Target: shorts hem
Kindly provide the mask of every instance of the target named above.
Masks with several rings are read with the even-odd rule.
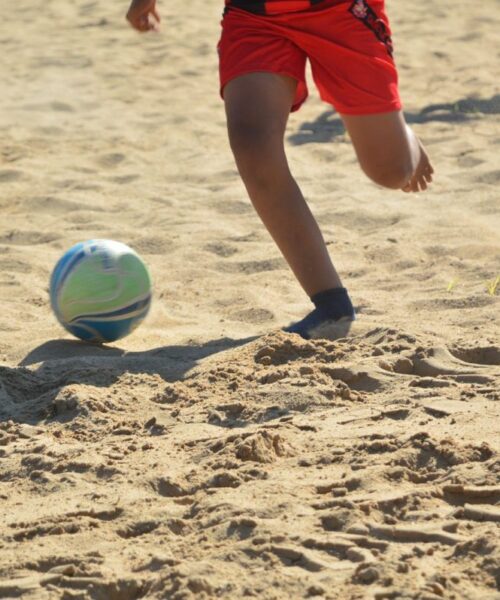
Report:
[[[381,105],[366,106],[353,108],[344,108],[338,105],[333,104],[332,102],[328,101],[328,103],[332,105],[339,114],[343,114],[347,115],[358,116],[387,113],[400,111],[402,108],[402,103],[399,101]]]
[[[289,72],[282,70],[277,70],[262,68],[256,68],[254,69],[242,70],[226,76],[220,83],[219,93],[222,100],[224,100],[224,87],[231,81],[241,76],[253,73],[269,73],[277,75],[285,75],[297,81],[297,83],[306,86],[306,82],[301,78]],[[291,112],[294,112],[300,109],[300,108],[308,98],[308,94],[306,91],[305,95],[292,105]]]

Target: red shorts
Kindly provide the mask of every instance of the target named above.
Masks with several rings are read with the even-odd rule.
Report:
[[[306,59],[310,61],[313,78],[322,99],[332,105],[339,113],[357,115],[397,111],[401,108],[396,67],[393,59],[389,25],[384,8],[384,0],[327,0],[305,11],[263,16],[231,7],[222,20],[222,34],[218,45],[221,97],[225,85],[236,77],[253,72],[269,72],[291,76],[298,81],[292,111],[298,110],[308,95],[305,73]]]

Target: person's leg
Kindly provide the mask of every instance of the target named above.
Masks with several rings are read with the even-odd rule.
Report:
[[[331,261],[323,238],[318,226],[289,170],[284,147],[284,136],[286,125],[295,95],[296,81],[290,77],[266,72],[257,72],[237,77],[225,85],[224,94],[230,143],[238,169],[254,207],[273,238],[305,291],[310,297],[316,308],[302,320],[287,327],[285,331],[298,334],[307,339],[314,336],[331,337],[345,336],[354,317],[354,310],[349,297]]]
[[[352,3],[341,2],[303,18],[299,15],[290,17],[293,21],[290,31],[292,41],[307,54],[311,65],[312,76],[322,99],[334,107],[341,116],[350,135],[362,169],[375,182],[385,187],[407,191],[420,191],[425,189],[432,178],[433,171],[428,157],[422,145],[404,121],[398,89],[398,75],[396,65],[394,61],[389,22],[385,11],[384,0],[358,0]]]
[[[396,111],[387,113],[364,115],[341,115],[354,147],[361,167],[367,176],[379,185],[393,189],[402,189],[407,192],[413,192],[424,191],[432,180],[433,169],[428,156],[421,142],[405,122],[402,111]]]
[[[343,286],[331,261],[323,238],[315,219],[310,211],[298,186],[290,172],[284,149],[284,136],[286,125],[295,94],[296,81],[291,77],[269,73],[259,72],[239,76],[227,83],[224,89],[224,95],[230,144],[233,151],[238,169],[255,209],[278,246],[306,293],[311,297],[319,292]]]

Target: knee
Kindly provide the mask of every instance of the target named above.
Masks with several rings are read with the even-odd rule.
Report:
[[[229,142],[241,175],[244,180],[250,179],[264,183],[269,175],[276,171],[277,165],[284,156],[284,147],[282,134],[271,127],[264,127],[242,120],[228,123]]]
[[[253,156],[258,157],[262,155],[275,137],[274,132],[267,127],[254,123],[251,120],[232,120],[228,122],[228,131],[230,146],[236,158],[242,157]]]
[[[410,158],[407,159],[403,157],[400,160],[391,162],[390,164],[382,164],[376,165],[364,170],[368,177],[377,184],[383,187],[394,190],[403,188],[411,178],[414,172],[415,168]]]

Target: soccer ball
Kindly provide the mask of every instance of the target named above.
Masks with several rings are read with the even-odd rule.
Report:
[[[50,299],[52,308],[59,322],[73,335],[85,341],[102,343],[115,341],[131,333],[145,317],[151,305],[151,279],[147,268],[137,253],[125,244],[115,241],[98,239],[78,243],[67,251],[56,264],[50,279]]]

